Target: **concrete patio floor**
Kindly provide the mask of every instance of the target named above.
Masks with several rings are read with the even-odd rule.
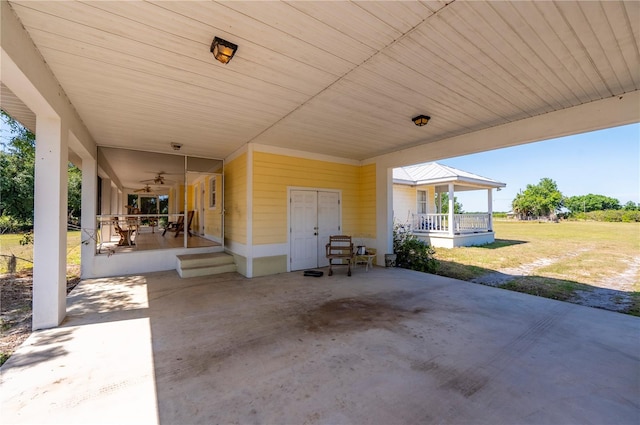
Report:
[[[640,424],[640,318],[406,270],[377,268],[368,272],[359,267],[350,278],[339,268],[332,277],[303,277],[301,272],[247,279],[235,273],[203,278],[181,279],[173,272],[83,281],[68,297],[68,317],[60,328],[34,332],[1,369],[0,415],[3,423],[33,423],[290,424],[323,423],[348,424],[482,423],[497,424]]]

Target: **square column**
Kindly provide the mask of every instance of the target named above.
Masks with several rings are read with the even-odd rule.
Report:
[[[377,258],[377,264],[381,266],[385,266],[385,259],[384,254],[393,252],[393,177],[392,173],[393,169],[378,163],[376,166],[376,247],[378,253]]]
[[[448,205],[449,235],[453,237],[455,232],[454,213],[455,202],[454,195],[454,184],[449,182],[448,187],[448,198],[449,196]]]
[[[36,129],[34,222],[34,258],[33,281],[33,315],[32,326],[34,330],[55,327],[61,323],[66,314],[67,195],[68,133],[58,117],[37,116]]]
[[[487,210],[489,215],[488,222],[488,230],[492,232],[493,227],[492,222],[492,190],[491,188],[487,190],[487,196],[488,208]]]
[[[89,157],[82,159],[82,186],[81,205],[82,209],[81,224],[81,239],[84,243],[81,246],[81,277],[84,278],[89,275],[93,265],[93,259],[95,255],[98,236],[97,232],[98,228],[96,219],[97,197],[97,161],[93,158]]]

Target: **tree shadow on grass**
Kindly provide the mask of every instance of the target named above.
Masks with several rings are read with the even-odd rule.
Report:
[[[495,241],[489,244],[477,246],[479,248],[491,249],[495,249],[516,245],[522,244],[529,243],[528,241],[516,240],[499,239],[495,239]]]

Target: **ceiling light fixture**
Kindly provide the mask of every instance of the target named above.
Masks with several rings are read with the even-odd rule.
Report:
[[[416,126],[424,126],[428,123],[431,118],[428,116],[424,115],[420,115],[413,118],[412,119],[412,120]]]
[[[215,36],[211,45],[210,51],[214,56],[217,60],[224,64],[228,63],[232,59],[235,54],[237,50],[238,46],[225,40]]]

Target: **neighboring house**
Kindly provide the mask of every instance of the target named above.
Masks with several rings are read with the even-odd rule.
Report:
[[[495,238],[492,223],[492,189],[501,190],[506,184],[451,167],[433,162],[419,165],[397,168],[393,169],[393,198],[395,223],[408,226],[409,230],[432,246],[450,248],[461,246],[481,245],[493,242]],[[487,213],[454,214],[455,193],[470,190],[487,190]],[[442,197],[444,193],[448,194],[449,205],[447,214],[442,214]]]

